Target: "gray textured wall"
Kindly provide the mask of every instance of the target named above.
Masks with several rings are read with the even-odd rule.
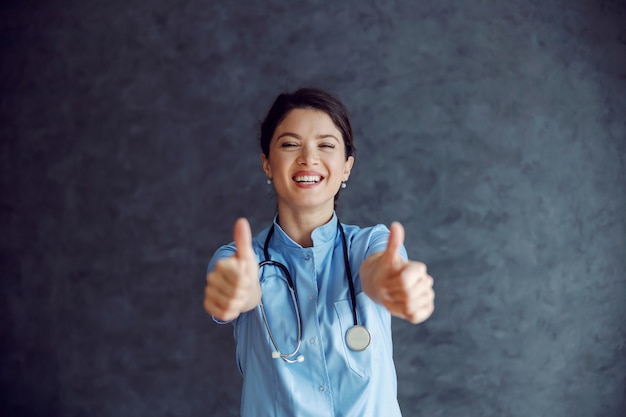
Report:
[[[351,181],[339,204],[343,221],[364,225],[400,220],[406,225],[408,254],[427,263],[436,280],[437,310],[424,326],[393,321],[401,406],[406,416],[623,417],[626,413],[626,5],[624,1],[549,0],[545,1],[267,1],[263,2],[140,0],[102,2],[4,1],[0,9],[0,273],[0,415],[11,416],[237,416],[241,381],[235,366],[231,327],[214,325],[201,308],[205,264],[217,246],[230,240],[234,218],[245,214],[257,232],[271,219],[274,203],[261,170],[255,139],[257,124],[278,91],[310,84],[338,93],[352,112],[359,153]]]

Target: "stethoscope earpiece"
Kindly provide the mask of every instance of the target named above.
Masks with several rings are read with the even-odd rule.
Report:
[[[289,359],[289,356],[293,356],[293,354],[289,355],[284,355],[277,351],[273,351],[272,354],[272,358],[274,359],[278,359],[280,358],[289,363],[302,362],[304,361],[304,357],[303,355],[299,355],[295,360],[291,359]]]

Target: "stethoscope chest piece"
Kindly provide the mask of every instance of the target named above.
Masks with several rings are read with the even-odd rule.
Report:
[[[351,350],[359,352],[364,350],[370,345],[371,341],[371,334],[365,326],[359,325],[355,325],[349,329],[346,333],[345,337],[347,345]]]
[[[294,282],[286,266],[276,261],[270,259],[268,247],[270,239],[274,231],[273,224],[265,239],[264,248],[264,253],[265,259],[259,263],[259,269],[267,265],[272,265],[278,267],[284,275],[290,290],[296,317],[298,331],[297,336],[297,343],[295,349],[289,353],[283,353],[279,348],[270,328],[262,300],[259,304],[264,324],[274,349],[271,356],[275,359],[281,358],[284,362],[291,363],[302,362],[304,359],[303,355],[296,356],[300,348],[303,333],[302,320],[300,313]],[[359,324],[357,314],[357,306],[354,285],[348,256],[347,240],[341,223],[338,222],[338,228],[341,232],[344,260],[347,275],[352,306],[353,319],[354,325],[346,331],[345,338],[346,344],[351,350],[359,352],[365,350],[371,344],[371,334],[365,326]]]

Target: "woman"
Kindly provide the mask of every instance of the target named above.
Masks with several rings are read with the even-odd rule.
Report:
[[[219,322],[233,322],[235,327],[237,363],[244,378],[241,410],[242,416],[400,416],[395,369],[392,356],[391,314],[417,324],[426,320],[434,310],[433,281],[422,263],[407,260],[402,226],[396,222],[388,229],[382,225],[364,228],[340,223],[334,210],[339,189],[346,187],[355,158],[351,126],[344,106],[328,93],[314,89],[301,89],[292,94],[281,94],[275,101],[261,127],[262,167],[277,196],[277,213],[272,224],[252,239],[248,220],[238,219],[234,226],[234,242],[218,249],[209,264],[204,302],[205,310]]]

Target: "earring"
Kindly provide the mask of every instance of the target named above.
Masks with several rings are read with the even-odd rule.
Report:
[[[267,178],[266,182],[269,186],[270,185],[272,184],[272,180],[271,178]]]
[[[341,188],[344,189],[348,186],[347,185],[345,181],[341,183]]]

